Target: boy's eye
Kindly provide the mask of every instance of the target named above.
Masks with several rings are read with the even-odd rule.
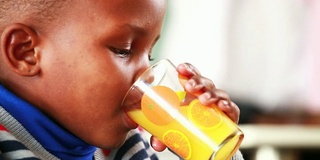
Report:
[[[133,55],[133,53],[132,49],[120,49],[112,47],[109,49],[114,53],[118,55],[119,57],[124,58],[130,56],[132,53]],[[148,57],[149,61],[153,61],[155,59],[151,57],[151,49],[148,55]]]
[[[121,57],[125,57],[129,56],[132,52],[132,50],[130,49],[123,49],[111,48],[112,52],[113,52]]]

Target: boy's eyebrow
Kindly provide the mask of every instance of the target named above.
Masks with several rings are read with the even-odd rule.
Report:
[[[144,28],[137,25],[129,24],[130,23],[126,23],[122,25],[117,26],[120,28],[128,28],[128,29],[136,31],[140,34],[145,34],[146,32],[146,30]]]
[[[137,25],[133,25],[128,23],[126,23],[122,25],[118,25],[118,28],[129,28],[131,30],[137,31],[138,33],[142,35],[145,34],[146,34],[146,30],[144,28]],[[160,34],[158,35],[157,36],[152,45],[155,45],[156,43],[160,38]]]

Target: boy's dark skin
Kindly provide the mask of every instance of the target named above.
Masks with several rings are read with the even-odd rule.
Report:
[[[67,0],[56,5],[50,5],[41,16],[34,10],[40,8],[35,6],[38,0],[29,0],[30,5],[21,5],[20,9],[14,9],[13,5],[8,5],[10,9],[1,11],[2,16],[0,20],[0,83],[10,90],[36,107],[64,128],[88,143],[102,148],[113,149],[122,145],[125,140],[128,131],[136,127],[121,109],[121,101],[129,88],[137,78],[149,65],[152,48],[159,38],[166,10],[166,0],[136,0],[132,1],[124,0]],[[238,122],[240,112],[237,105],[233,103],[225,92],[216,88],[212,81],[202,76],[192,65],[186,63],[178,66],[177,71],[191,79],[185,85],[187,91],[198,94],[200,101],[204,104],[217,104],[233,121]],[[166,147],[156,139],[152,138],[151,143],[154,149],[160,151]],[[0,1],[0,6],[5,6],[5,2]],[[53,4],[57,2],[47,1]]]

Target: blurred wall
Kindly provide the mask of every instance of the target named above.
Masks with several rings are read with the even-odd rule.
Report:
[[[224,70],[226,64],[225,57],[225,47],[227,23],[227,14],[228,0],[217,0],[213,1],[203,0],[170,0],[168,3],[168,12],[165,25],[157,51],[160,58],[169,58],[176,64],[183,62],[189,62],[196,66],[203,74],[213,79],[217,84],[221,84],[221,78],[225,71]]]
[[[304,92],[305,82],[304,73],[306,69],[305,56],[303,53],[303,36],[305,20],[305,6],[302,0],[243,0],[239,1],[233,1],[230,11],[229,27],[227,61],[227,74],[224,86],[238,99],[245,101],[252,101],[265,110],[270,111],[280,107],[288,107],[296,109],[303,104],[304,98],[301,93]]]
[[[310,56],[307,56],[307,50],[310,38],[307,37],[311,34],[308,17],[315,13],[309,13],[312,8],[311,0],[218,0],[214,1],[200,0],[175,0],[173,1],[168,1],[168,15],[161,41],[159,49],[159,57],[172,59],[176,64],[187,61],[193,64],[206,76],[212,79],[218,87],[227,91],[232,97],[238,101],[242,101],[256,104],[259,108],[265,111],[272,111],[280,108],[287,109],[308,109],[310,98],[314,91],[320,89],[311,84],[311,80],[316,81],[315,77],[311,77],[315,72],[310,73]],[[311,108],[318,111],[320,106]]]

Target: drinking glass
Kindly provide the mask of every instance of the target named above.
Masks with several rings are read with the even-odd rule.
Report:
[[[153,65],[142,74],[134,83],[127,93],[123,101],[123,108],[130,118],[151,134],[155,136],[169,148],[183,159],[190,160],[223,160],[230,159],[239,147],[242,141],[244,134],[236,124],[231,120],[215,105],[206,106],[202,104],[197,97],[187,92],[184,88],[184,84],[188,79],[181,75],[176,71],[176,67],[167,59],[163,59]]]

